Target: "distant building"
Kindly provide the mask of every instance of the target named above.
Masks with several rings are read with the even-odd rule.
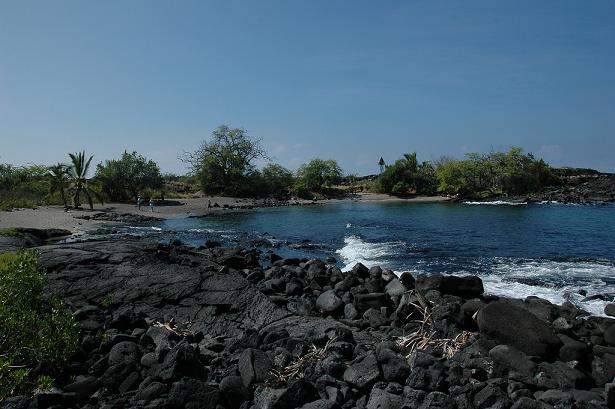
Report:
[[[380,168],[380,173],[382,173],[384,171],[386,164],[383,158],[381,157],[378,163],[378,164]]]

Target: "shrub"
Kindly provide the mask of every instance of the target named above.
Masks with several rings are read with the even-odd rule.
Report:
[[[57,296],[45,296],[43,291],[46,284],[45,272],[38,266],[38,257],[35,251],[29,250],[16,253],[0,253],[0,401],[13,393],[19,392],[35,387],[38,383],[49,384],[50,377],[76,350],[78,339],[78,328],[70,311]]]

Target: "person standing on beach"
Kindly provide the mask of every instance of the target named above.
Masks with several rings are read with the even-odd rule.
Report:
[[[151,212],[154,212],[154,202],[153,198],[150,198],[149,205],[149,206],[151,210]]]
[[[142,202],[142,199],[140,195],[139,195],[137,199],[137,202],[138,210],[140,210]]]

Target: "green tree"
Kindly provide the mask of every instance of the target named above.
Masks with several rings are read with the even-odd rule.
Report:
[[[225,124],[214,130],[209,141],[204,141],[194,153],[185,152],[183,158],[191,167],[193,173],[197,175],[202,189],[207,193],[219,193],[235,195],[245,190],[245,184],[255,169],[255,160],[260,159],[267,159],[267,155],[262,145],[262,140],[248,135],[243,128],[231,128]]]
[[[68,179],[70,169],[68,165],[60,163],[55,164],[57,165],[50,166],[48,171],[49,187],[49,193],[52,194],[59,193],[64,207],[66,207],[67,203],[65,195],[65,191],[70,187]]]
[[[342,170],[336,160],[330,160],[314,159],[298,168],[296,182],[296,188],[299,193],[316,192],[321,193],[330,188],[334,185],[339,182],[342,176]]]
[[[85,151],[74,153],[68,153],[71,159],[72,165],[70,168],[69,175],[72,183],[73,195],[73,202],[75,209],[81,206],[80,196],[83,191],[87,199],[90,207],[93,211],[93,204],[92,195],[94,192],[88,185],[87,175],[89,171],[89,168],[93,155],[86,159]]]
[[[435,171],[433,165],[429,162],[425,162],[418,164],[416,152],[408,153],[391,165],[387,167],[377,178],[376,185],[379,192],[392,194],[400,196],[411,193],[422,194],[431,194],[435,193],[436,185]]]
[[[268,164],[260,172],[262,178],[264,191],[268,194],[271,194],[279,196],[285,196],[290,190],[294,182],[294,178],[291,171],[278,164]]]
[[[95,179],[100,182],[102,190],[109,199],[115,201],[125,200],[129,197],[136,200],[140,192],[147,188],[152,189],[160,189],[163,185],[163,179],[158,166],[153,160],[149,160],[136,152],[129,153],[124,152],[119,160],[106,160],[104,164],[98,164],[97,166]]]

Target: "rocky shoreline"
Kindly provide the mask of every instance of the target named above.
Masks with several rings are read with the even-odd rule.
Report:
[[[108,241],[42,245],[36,240],[41,264],[48,270],[48,291],[61,295],[72,309],[81,329],[80,349],[56,380],[58,389],[33,396],[14,397],[0,404],[4,408],[360,408],[477,408],[614,408],[615,400],[615,319],[587,315],[568,302],[561,306],[533,297],[521,301],[485,295],[481,279],[474,277],[393,275],[390,271],[358,265],[348,272],[319,260],[282,259],[274,255],[264,261],[255,249],[212,247],[190,248],[176,241],[167,245],[146,239],[126,238]]]

